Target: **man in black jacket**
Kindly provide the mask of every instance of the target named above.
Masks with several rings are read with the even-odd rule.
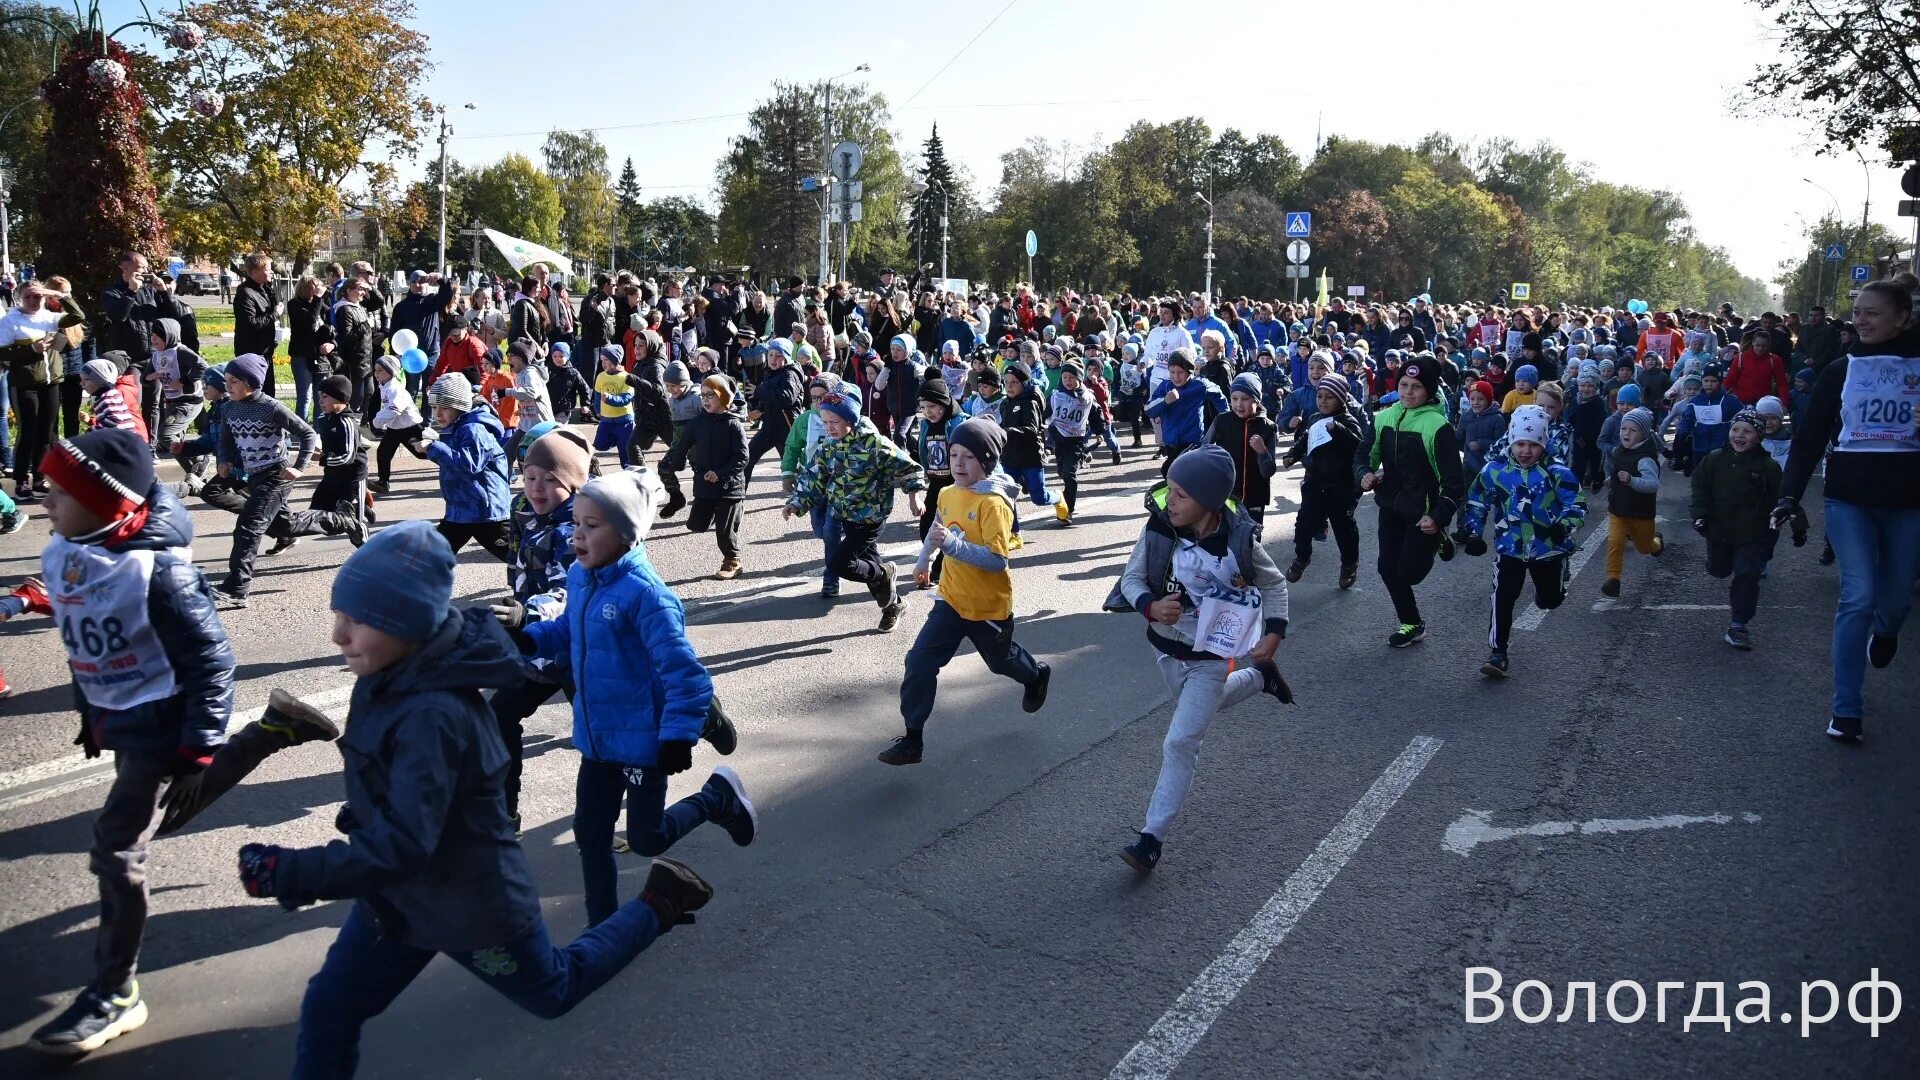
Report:
[[[272,270],[269,255],[257,252],[246,258],[243,279],[235,291],[233,309],[235,318],[234,341],[235,355],[258,354],[269,361],[261,392],[270,399],[274,393],[274,371],[272,362],[278,343],[277,331],[280,304],[270,287]]]
[[[776,304],[773,315],[772,330],[775,337],[792,339],[794,327],[801,324],[803,316],[801,293],[803,282],[800,277],[788,277],[786,287]]]
[[[99,343],[99,352],[120,351],[144,374],[150,371],[152,322],[162,315],[157,306],[154,286],[157,276],[149,273],[147,259],[137,252],[127,251],[119,259],[120,279],[104,289],[97,310],[94,337]],[[146,418],[149,432],[158,432],[159,394],[147,393],[142,402],[127,402],[128,408],[139,407]],[[151,385],[142,378],[143,392]]]
[[[172,318],[178,325],[178,338],[180,343],[197,353],[200,348],[197,326],[197,315],[192,307],[177,295],[175,281],[170,273],[162,272],[153,286],[155,298],[156,317]]]

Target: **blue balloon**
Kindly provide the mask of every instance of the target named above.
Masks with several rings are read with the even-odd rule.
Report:
[[[425,372],[430,364],[428,358],[422,350],[415,348],[402,353],[400,359],[403,370],[410,374],[419,374]]]
[[[1646,301],[1638,299],[1628,300],[1627,309],[1630,313],[1637,315],[1644,314],[1648,311],[1650,306]]]

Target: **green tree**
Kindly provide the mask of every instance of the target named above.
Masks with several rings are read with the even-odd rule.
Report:
[[[457,177],[454,182],[463,215],[487,228],[549,246],[557,246],[561,241],[562,203],[556,182],[524,155],[510,154],[497,162]],[[482,246],[483,262],[495,269],[506,267],[503,261]]]
[[[21,209],[38,207],[46,187],[47,139],[51,116],[41,95],[42,84],[53,71],[56,43],[77,30],[71,12],[17,0],[0,0],[0,19],[21,19],[0,29],[0,166],[5,168],[12,219],[12,256],[16,264],[35,260],[38,230],[20,228]]]
[[[634,211],[634,250],[649,267],[705,268],[716,262],[717,224],[713,215],[693,200],[675,196],[642,204]]]
[[[1920,5],[1907,0],[1758,0],[1758,8],[1771,15],[1776,29],[1777,58],[1759,68],[1744,86],[1742,108],[1750,114],[1794,116],[1816,126],[1824,137],[1820,152],[1847,151],[1879,143],[1897,123],[1911,126],[1920,115]]]
[[[559,233],[562,249],[583,259],[592,259],[595,252],[606,252],[615,235],[615,200],[606,150],[593,132],[550,131],[541,149],[545,170],[558,188],[562,210]]]
[[[948,237],[965,227],[964,221],[972,216],[971,192],[957,175],[947,157],[936,124],[923,147],[917,178],[927,186],[912,199],[908,212],[907,233],[911,240],[914,259],[924,262],[938,262],[942,213],[948,215]],[[953,268],[950,242],[949,269]]]
[[[1863,236],[1858,223],[1851,224],[1828,215],[1807,230],[1803,254],[1782,263],[1774,280],[1781,288],[1784,309],[1803,312],[1816,303],[1824,304],[1831,314],[1838,315],[1851,309],[1850,292],[1854,287],[1849,277],[1852,265],[1886,266],[1879,257],[1906,245],[1907,241],[1874,223]],[[1844,255],[1837,263],[1825,260],[1825,249],[1832,244],[1841,244]],[[1758,310],[1758,304],[1741,310]]]
[[[632,159],[629,155],[624,161],[620,175],[615,187],[614,196],[620,224],[620,235],[622,246],[629,250],[637,248],[635,231],[642,200],[642,189],[638,182]]]
[[[319,228],[339,215],[355,189],[371,195],[394,183],[394,160],[415,157],[430,105],[417,91],[429,65],[427,37],[405,25],[415,12],[409,0],[227,0],[191,6],[186,15],[207,30],[207,46],[163,63],[155,80],[153,159],[170,183],[162,198],[169,220],[201,250],[229,252],[258,247],[289,256],[298,270],[311,258]],[[217,100],[223,108],[211,119],[196,112],[194,106]]]

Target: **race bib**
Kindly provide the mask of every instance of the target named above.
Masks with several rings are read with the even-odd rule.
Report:
[[[1332,417],[1323,417],[1315,422],[1309,429],[1307,435],[1307,453],[1310,455],[1331,440]]]
[[[98,545],[80,545],[55,536],[43,552],[43,573],[53,617],[67,651],[75,684],[92,706],[120,711],[171,696],[176,690],[175,673],[148,615],[148,594],[156,552],[148,550],[114,552]]]
[[[1710,427],[1720,425],[1723,421],[1723,403],[1704,404],[1696,403],[1693,407],[1694,420],[1697,425]]]
[[[1511,359],[1516,359],[1521,356],[1526,335],[1523,331],[1511,330],[1506,333],[1505,353]]]
[[[926,459],[923,463],[924,468],[929,472],[944,473],[950,471],[948,445],[948,440],[943,437],[929,436],[926,441],[925,450]]]
[[[1845,451],[1896,452],[1920,450],[1920,431],[1916,431],[1916,416],[1920,416],[1920,359],[1889,356],[1851,356],[1841,394],[1841,432],[1837,446]]]
[[[1220,657],[1232,658],[1244,655],[1261,639],[1263,624],[1260,593],[1255,589],[1238,590],[1238,596],[1210,596],[1201,600],[1198,610],[1195,639],[1196,648]]]

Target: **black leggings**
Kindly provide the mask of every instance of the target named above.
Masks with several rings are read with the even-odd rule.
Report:
[[[1417,624],[1422,621],[1413,590],[1431,571],[1438,549],[1439,537],[1427,535],[1419,530],[1414,520],[1404,518],[1383,504],[1379,507],[1377,536],[1378,546],[1377,570],[1393,603],[1400,623]]]
[[[377,478],[382,485],[390,483],[391,469],[392,462],[398,449],[408,443],[418,439],[422,433],[422,425],[413,425],[406,428],[387,429],[380,433],[380,439],[376,452]]]
[[[1086,441],[1084,437],[1062,436],[1055,440],[1055,465],[1057,474],[1061,482],[1064,502],[1070,516],[1077,501],[1079,467],[1085,453]]]
[[[1501,652],[1506,652],[1513,621],[1514,609],[1529,577],[1534,583],[1536,604],[1542,611],[1555,609],[1565,600],[1564,557],[1532,561],[1502,555],[1497,559],[1493,597],[1493,610],[1490,628],[1490,645]]]
[[[1358,532],[1355,520],[1356,496],[1329,493],[1312,484],[1303,484],[1300,507],[1296,519],[1296,534],[1294,542],[1296,558],[1303,566],[1310,564],[1315,538],[1323,528],[1330,528],[1335,538],[1343,569],[1358,565]]]
[[[764,422],[752,437],[749,443],[746,470],[746,483],[750,485],[753,471],[759,460],[770,451],[774,451],[777,460],[783,449],[790,430],[790,425],[776,430]]]
[[[40,462],[51,442],[58,404],[58,390],[57,386],[29,387],[15,385],[10,388],[19,428],[17,440],[14,445],[14,478],[19,483],[30,486],[38,471]]]
[[[59,389],[59,405],[62,423],[63,438],[70,438],[84,432],[80,419],[81,405],[84,395],[80,378],[76,375],[69,375],[61,383]]]
[[[468,540],[477,540],[486,551],[504,563],[512,565],[513,555],[510,521],[458,523],[442,520],[436,524],[436,530],[446,538],[456,556]]]

